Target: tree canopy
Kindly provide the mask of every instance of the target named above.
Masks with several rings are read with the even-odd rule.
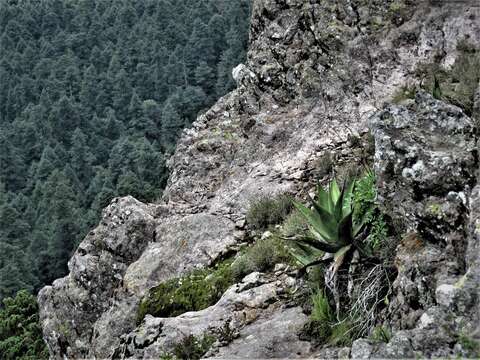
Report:
[[[41,287],[66,274],[68,259],[85,234],[98,222],[100,211],[113,197],[130,194],[144,201],[153,201],[161,195],[167,176],[165,160],[173,150],[183,128],[190,125],[199,113],[232,88],[231,68],[245,59],[250,7],[249,0],[66,0],[47,1],[26,0],[0,0],[0,299],[12,296],[22,288],[34,293]]]

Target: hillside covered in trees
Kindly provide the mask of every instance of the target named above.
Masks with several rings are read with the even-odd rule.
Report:
[[[76,245],[98,220],[100,211],[113,197],[130,194],[144,201],[153,201],[160,196],[167,177],[165,160],[172,151],[182,129],[193,121],[199,113],[232,88],[231,69],[244,60],[250,8],[249,0],[11,0],[0,0],[0,300],[22,289],[32,292],[66,274],[68,259]]]

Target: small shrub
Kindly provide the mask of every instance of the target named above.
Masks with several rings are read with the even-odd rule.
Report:
[[[367,171],[366,174],[357,181],[355,187],[353,194],[354,205],[354,217],[359,219],[364,217],[367,221],[371,221],[375,208],[376,191],[375,184],[375,174],[371,171]]]
[[[216,269],[203,269],[194,271],[190,274],[183,277],[172,279],[163,283],[152,289],[142,301],[139,307],[137,318],[137,323],[142,322],[146,314],[150,314],[159,317],[172,317],[177,316],[189,311],[198,311],[206,308],[216,303],[227,289],[234,283],[234,279],[231,264],[231,260],[220,263]]]
[[[252,246],[246,250],[244,254],[237,258],[232,265],[232,273],[234,278],[238,280],[251,273],[256,271],[263,272],[270,270],[278,263],[291,263],[292,259],[289,252],[284,243],[277,235],[274,234],[266,239],[260,239]]]
[[[388,235],[388,226],[382,214],[378,214],[373,220],[371,224],[371,228],[370,233],[367,240],[371,249],[375,252],[379,250],[383,247]]]
[[[312,311],[310,317],[310,321],[305,325],[300,334],[301,339],[312,341],[317,346],[327,344],[335,346],[345,346],[350,345],[353,339],[352,324],[347,318],[339,322],[338,323],[325,292],[321,290],[317,290],[312,296]]]
[[[252,229],[259,230],[266,230],[269,226],[282,223],[290,213],[293,207],[290,196],[285,194],[280,194],[273,198],[264,197],[251,203],[246,216],[246,221]]]
[[[388,236],[389,228],[384,216],[379,211],[375,203],[376,197],[375,174],[371,171],[367,171],[365,175],[358,180],[353,194],[355,206],[354,211],[354,218],[359,219],[363,218],[370,228],[366,243],[372,252],[378,254],[385,245]]]
[[[222,327],[212,328],[211,331],[215,336],[216,339],[224,346],[230,343],[239,336],[239,335],[238,331],[234,328],[231,327],[231,320],[227,321],[227,323],[226,321]]]
[[[175,358],[175,359],[190,360],[197,360],[202,358],[208,351],[216,339],[210,335],[205,335],[201,338],[190,335],[185,337],[182,341],[175,345],[172,352]]]
[[[332,326],[331,330],[331,334],[328,340],[328,344],[335,346],[350,346],[352,342],[355,338],[354,334],[352,331],[352,325],[350,321],[346,319]]]
[[[282,229],[283,234],[288,237],[298,235],[306,235],[308,232],[308,224],[303,215],[297,210],[293,210],[287,218],[283,224]]]
[[[391,339],[392,335],[390,331],[386,328],[382,326],[378,326],[373,329],[371,337],[373,340],[380,341],[386,343],[388,343]]]
[[[333,312],[331,308],[327,297],[324,291],[319,290],[314,294],[312,296],[312,304],[313,302],[311,317],[312,321],[316,321],[330,324],[335,321],[335,317]]]

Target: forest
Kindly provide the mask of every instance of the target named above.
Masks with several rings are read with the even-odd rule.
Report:
[[[176,141],[183,128],[190,125],[200,113],[234,87],[231,68],[244,61],[248,34],[250,4],[248,0],[0,0],[0,301],[22,290],[35,294],[41,287],[66,274],[68,258],[85,235],[99,221],[101,210],[116,196],[132,195],[142,201],[155,201],[160,198],[168,175],[165,162],[174,150]],[[22,299],[30,299],[23,292]]]

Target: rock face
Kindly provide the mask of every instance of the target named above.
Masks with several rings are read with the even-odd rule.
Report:
[[[199,312],[189,312],[174,318],[155,318],[148,315],[142,324],[135,331],[121,338],[121,344],[116,350],[114,357],[125,358],[154,358],[171,349],[177,343],[179,338],[192,335],[201,337],[207,330],[213,330],[221,331],[227,323],[232,334],[231,342],[228,347],[221,347],[221,343],[215,344],[207,356],[214,358],[271,358],[300,357],[309,353],[310,343],[299,340],[296,334],[306,321],[306,316],[299,307],[288,308],[281,302],[282,298],[286,298],[286,292],[292,289],[297,281],[283,273],[270,278],[260,273],[251,273],[243,281],[227,290],[217,304]],[[262,334],[262,338],[258,338],[258,334]]]
[[[130,197],[115,200],[104,211],[101,223],[81,244],[69,263],[70,274],[39,293],[41,323],[52,358],[158,358],[182,337],[231,324],[234,334],[232,342],[215,344],[206,357],[237,358],[290,358],[315,356],[390,357],[465,355],[457,334],[465,332],[478,336],[478,313],[474,312],[480,278],[479,241],[480,190],[478,184],[478,139],[474,121],[457,108],[419,92],[414,103],[381,109],[401,86],[423,81],[413,75],[419,63],[436,62],[442,66],[451,66],[458,55],[457,42],[465,39],[480,48],[479,8],[468,2],[431,4],[427,2],[391,1],[354,1],[254,0],[248,61],[233,71],[238,87],[196,120],[191,129],[185,130],[169,163],[171,173],[162,203],[145,205]],[[296,286],[294,278],[282,271],[271,274],[252,274],[228,290],[214,307],[168,319],[148,317],[137,327],[136,319],[139,303],[148,290],[162,282],[214,262],[235,250],[245,237],[244,218],[249,202],[261,195],[287,191],[302,196],[318,181],[369,160],[367,133],[370,123],[375,140],[375,167],[378,177],[379,199],[385,211],[393,218],[397,232],[405,234],[395,257],[399,274],[393,285],[394,294],[384,319],[395,331],[389,344],[360,339],[349,349],[325,349],[320,352],[296,335],[308,318],[299,307],[291,306],[285,294]]]
[[[366,340],[357,340],[352,348],[352,356],[361,358],[374,357],[382,358],[423,356],[432,357],[451,357],[459,354],[465,356],[458,342],[460,334],[479,334],[478,303],[479,284],[478,279],[478,230],[472,222],[478,221],[478,153],[479,145],[473,120],[466,116],[460,109],[437,100],[425,93],[418,92],[414,103],[409,106],[390,106],[373,117],[371,123],[376,144],[375,165],[378,181],[379,202],[387,214],[391,215],[403,237],[396,251],[395,263],[399,273],[393,285],[394,296],[388,310],[388,323],[396,332],[389,344],[376,344]]]

